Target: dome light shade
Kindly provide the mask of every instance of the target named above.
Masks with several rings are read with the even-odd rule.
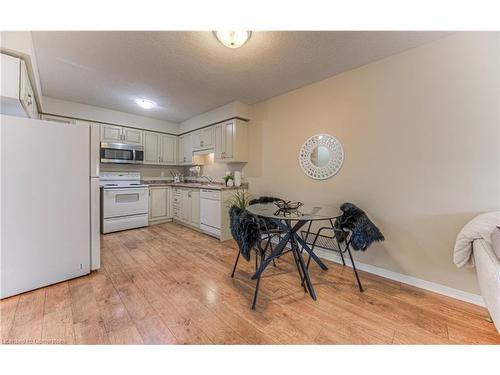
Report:
[[[150,100],[144,99],[135,99],[137,105],[138,105],[144,109],[151,109],[156,106],[156,103]]]
[[[247,42],[251,35],[251,31],[214,31],[214,34],[219,41],[225,46],[229,48],[238,48]]]

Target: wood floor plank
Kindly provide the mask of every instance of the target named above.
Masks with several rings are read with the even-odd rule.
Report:
[[[0,342],[7,343],[10,331],[12,327],[20,296],[14,296],[5,299],[1,301],[0,306]]]
[[[485,320],[486,309],[360,271],[365,292],[360,294],[351,268],[327,261],[329,271],[322,271],[313,264],[310,271],[319,300],[313,301],[303,289],[290,253],[279,259],[276,267],[269,267],[263,276],[256,311],[250,308],[256,281],[250,279],[255,267],[253,255],[250,262],[240,259],[234,279],[229,276],[238,250],[234,241],[221,242],[208,236],[174,223],[169,223],[105,235],[101,237],[102,268],[89,275],[0,301],[2,339],[4,343],[149,344],[447,344],[499,344],[500,336],[492,324]]]
[[[41,343],[44,307],[46,292],[45,288],[35,290],[25,293],[20,296],[14,319],[9,336],[9,340],[20,344]]]

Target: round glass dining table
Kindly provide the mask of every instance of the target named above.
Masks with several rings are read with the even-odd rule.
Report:
[[[326,205],[304,205],[295,210],[284,210],[279,208],[274,202],[269,203],[262,203],[251,205],[247,209],[251,214],[268,219],[280,229],[281,233],[281,239],[277,246],[272,250],[270,255],[263,260],[252,278],[253,279],[259,280],[262,273],[272,261],[282,255],[288,244],[294,258],[302,283],[306,291],[308,291],[313,300],[317,299],[309,274],[308,269],[305,263],[302,255],[302,251],[306,251],[309,255],[318,265],[321,269],[326,270],[328,269],[324,263],[318,258],[300,235],[300,230],[305,224],[322,220],[333,222],[333,220],[341,216],[342,212],[338,206]]]

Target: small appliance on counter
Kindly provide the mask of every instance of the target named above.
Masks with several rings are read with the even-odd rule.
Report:
[[[100,176],[101,196],[101,233],[106,233],[147,226],[148,222],[149,202],[148,185],[140,184],[140,172],[102,172]]]

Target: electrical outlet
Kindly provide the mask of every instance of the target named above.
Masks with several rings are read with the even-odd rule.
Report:
[[[165,172],[163,171],[161,171],[161,177],[164,177],[165,176]]]

